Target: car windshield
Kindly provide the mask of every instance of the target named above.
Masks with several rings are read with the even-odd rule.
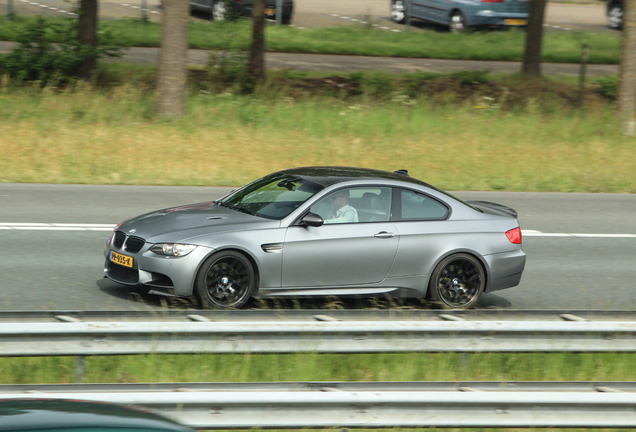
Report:
[[[281,173],[277,173],[262,178],[240,189],[218,203],[222,206],[246,213],[261,217],[280,220],[288,215],[311,197],[324,188],[320,185],[299,177]]]

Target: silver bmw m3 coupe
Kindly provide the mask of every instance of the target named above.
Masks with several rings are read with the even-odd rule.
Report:
[[[518,286],[527,258],[522,249],[522,238],[516,211],[505,206],[487,202],[464,202],[422,181],[409,177],[405,169],[393,172],[347,167],[306,167],[279,171],[257,180],[218,200],[155,211],[128,220],[117,225],[105,246],[105,276],[121,284],[144,287],[169,295],[198,297],[202,305],[217,308],[239,308],[251,298],[354,295],[359,296],[385,295],[427,299],[443,308],[466,308],[474,306],[483,293]]]

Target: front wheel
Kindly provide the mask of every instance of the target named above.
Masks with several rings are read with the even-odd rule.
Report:
[[[197,275],[195,289],[197,296],[203,305],[215,308],[238,308],[244,305],[251,297],[255,288],[255,271],[249,260],[242,254],[232,251],[223,251],[210,256],[202,265]]]
[[[608,27],[612,29],[618,30],[622,29],[623,25],[623,8],[619,3],[614,3],[609,9],[607,15],[607,19]]]
[[[399,24],[404,24],[406,16],[405,6],[405,2],[402,0],[393,0],[391,4],[391,17],[393,21]]]
[[[463,32],[467,30],[467,24],[466,19],[462,12],[456,10],[451,16],[449,24],[449,28],[451,32],[456,33]]]
[[[485,272],[480,262],[474,257],[470,255],[461,253],[449,256],[440,262],[433,272],[429,285],[429,291],[430,299],[436,304],[446,309],[464,309],[474,306],[484,291],[485,285]]]

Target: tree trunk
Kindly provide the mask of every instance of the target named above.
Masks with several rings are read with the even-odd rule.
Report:
[[[249,73],[255,78],[259,80],[265,78],[265,63],[264,59],[265,45],[265,0],[254,0],[253,21],[253,32],[249,66]]]
[[[522,74],[529,75],[537,77],[541,77],[541,55],[544,17],[546,4],[546,0],[531,0],[530,5],[529,16],[526,31],[526,38],[525,49],[522,68]]]
[[[168,116],[180,116],[185,115],[187,69],[187,42],[189,15],[189,0],[163,0],[162,38],[159,59],[156,111],[159,115]]]
[[[631,135],[634,133],[634,126],[635,118],[634,114],[636,107],[636,0],[625,0],[624,5],[622,47],[622,55],[620,67],[620,79],[617,102],[617,107],[619,118],[624,122],[626,134]]]
[[[97,0],[80,0],[80,10],[78,22],[78,43],[95,49],[98,45],[97,33],[98,17],[98,5]],[[95,53],[85,58],[82,64],[78,67],[77,74],[80,78],[87,80],[92,80],[97,67],[97,57]]]

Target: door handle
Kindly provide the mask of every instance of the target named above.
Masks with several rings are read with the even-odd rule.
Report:
[[[390,238],[394,237],[394,233],[383,231],[374,235],[374,237],[383,239]]]

